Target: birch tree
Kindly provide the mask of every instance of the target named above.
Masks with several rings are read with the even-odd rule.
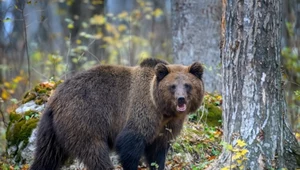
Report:
[[[280,65],[281,67],[280,54],[281,26],[281,10],[282,0],[270,0],[266,1],[248,0],[241,1],[229,0],[224,0],[223,4],[225,8],[224,17],[224,26],[225,30],[221,54],[222,60],[223,94],[223,117],[224,135],[223,139],[229,147],[223,151],[219,159],[211,167],[211,169],[218,169],[222,167],[254,170],[263,169],[278,169],[282,168],[295,169],[300,166],[300,153],[299,146],[295,138],[291,132],[285,120],[286,108],[282,90]],[[236,147],[241,146],[241,141],[245,141],[247,151],[245,155],[246,159],[238,159]]]
[[[220,60],[220,52],[219,48],[220,32],[221,10],[221,0],[188,0],[190,1],[182,0],[172,0],[172,30],[173,40],[174,62],[177,63],[188,65],[196,61],[202,62],[206,67],[206,71],[204,74],[205,90],[209,92],[221,91]]]

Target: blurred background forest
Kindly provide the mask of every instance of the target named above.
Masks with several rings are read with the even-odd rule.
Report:
[[[64,79],[77,71],[83,70],[97,64],[119,64],[132,66],[138,64],[142,59],[150,57],[164,59],[172,63],[188,64],[192,61],[198,60],[204,63],[206,68],[205,84],[217,84],[213,87],[206,90],[211,93],[220,93],[221,89],[219,84],[220,68],[219,41],[221,34],[221,17],[222,11],[221,0],[204,0],[198,2],[198,11],[193,11],[198,17],[192,24],[199,27],[189,34],[198,38],[193,45],[202,48],[195,57],[187,56],[176,56],[179,47],[175,42],[181,37],[173,32],[177,29],[176,20],[180,20],[180,16],[175,16],[172,12],[172,0],[51,0],[47,1],[29,0],[0,0],[0,120],[1,142],[5,137],[5,131],[7,124],[8,114],[14,109],[25,92],[40,82]],[[288,117],[294,130],[300,132],[300,90],[300,0],[284,0],[282,40],[282,70],[288,108]],[[180,6],[175,8],[180,11]]]

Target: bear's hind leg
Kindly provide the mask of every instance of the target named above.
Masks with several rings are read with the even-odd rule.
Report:
[[[86,150],[82,150],[80,154],[78,155],[78,159],[83,162],[87,169],[90,170],[113,170],[114,168],[110,160],[109,153],[110,151],[107,143],[102,141],[103,142],[94,143],[90,144],[86,144]]]

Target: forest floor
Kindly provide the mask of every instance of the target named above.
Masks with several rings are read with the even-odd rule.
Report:
[[[166,166],[165,170],[196,170],[205,169],[213,160],[217,158],[221,151],[222,147],[220,143],[221,141],[222,131],[220,128],[207,126],[202,123],[188,121],[185,125],[183,130],[180,136],[173,142],[170,150],[167,157]],[[13,165],[3,157],[0,160],[0,170],[29,170],[29,164],[19,165]],[[146,170],[149,168],[144,164],[139,165],[139,170]],[[122,170],[121,164],[115,167],[115,170]]]

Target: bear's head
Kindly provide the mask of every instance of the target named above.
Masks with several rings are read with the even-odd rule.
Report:
[[[177,65],[166,65],[162,63],[157,64],[155,68],[155,74],[154,78],[152,82],[152,98],[157,108],[162,111],[165,116],[173,116],[195,112],[199,107],[201,105],[204,94],[204,87],[202,79],[203,71],[203,67],[200,63],[196,62],[189,66]]]

